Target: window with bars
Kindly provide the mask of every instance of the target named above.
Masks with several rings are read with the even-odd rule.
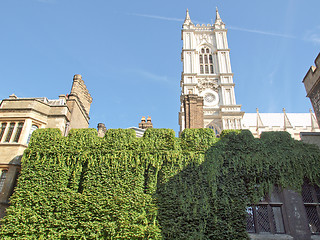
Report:
[[[9,128],[5,139],[5,142],[10,142],[11,137],[15,126],[15,123],[14,122],[9,124]]]
[[[1,123],[0,138],[0,143],[1,141],[3,136],[7,125],[7,123],[3,122],[5,123]]]
[[[22,130],[23,126],[23,123],[22,122],[18,123],[18,124],[17,128],[13,142],[18,143]]]
[[[246,229],[247,227],[247,232],[252,233],[264,233],[281,234],[285,233],[285,228],[282,210],[283,206],[282,196],[282,192],[280,188],[275,187],[273,192],[261,200],[257,205],[253,206],[247,207],[246,211],[247,215],[247,222]]]
[[[214,74],[213,60],[213,56],[209,48],[202,48],[200,51],[199,58],[200,70],[200,74]]]
[[[7,170],[1,170],[0,183],[0,193],[2,191],[6,177],[7,173]]]
[[[309,227],[312,234],[320,234],[320,189],[318,186],[309,184],[305,182],[302,188],[302,197],[306,211]]]

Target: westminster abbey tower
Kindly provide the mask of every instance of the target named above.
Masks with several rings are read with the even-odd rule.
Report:
[[[241,121],[244,113],[241,110],[241,105],[237,105],[236,102],[233,79],[233,74],[231,68],[228,44],[227,39],[227,30],[219,15],[218,10],[216,10],[216,19],[214,24],[202,25],[194,25],[191,20],[187,9],[186,17],[182,29],[182,34],[183,46],[181,55],[183,64],[183,71],[181,77],[181,95],[180,99],[181,103],[179,117],[180,133],[186,128],[213,128],[218,135],[224,129],[241,129]]]

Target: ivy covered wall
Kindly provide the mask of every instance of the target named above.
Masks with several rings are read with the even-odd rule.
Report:
[[[134,130],[109,129],[103,139],[98,137],[95,129],[72,130],[67,137],[63,137],[58,129],[40,129],[34,133],[22,161],[22,170],[6,216],[2,221],[0,232],[0,239],[224,239],[249,239],[246,230],[246,207],[257,202],[276,185],[299,191],[305,178],[318,185],[320,178],[320,152],[317,147],[293,140],[287,132],[273,132],[263,133],[260,139],[255,139],[249,131],[225,131],[218,140],[211,129],[185,129],[180,138],[176,138],[173,130],[161,129],[148,129],[142,138],[136,138]]]

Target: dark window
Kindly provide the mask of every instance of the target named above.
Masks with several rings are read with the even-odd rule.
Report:
[[[208,64],[208,55],[204,55],[204,59],[206,64]]]
[[[5,131],[7,124],[8,123],[2,123],[1,126],[0,137],[0,141],[1,141]]]
[[[209,63],[212,64],[213,62],[213,60],[212,55],[209,55]]]
[[[200,73],[203,74],[204,72],[203,65],[200,65]]]
[[[213,65],[210,65],[210,73],[213,74],[214,72]]]
[[[201,65],[202,63],[203,65],[203,56],[201,54],[199,60]]]
[[[271,195],[267,195],[264,199],[254,206],[247,207],[246,211],[247,213],[247,231],[251,233],[269,233],[276,234],[285,233],[285,229],[284,224],[282,210],[281,190],[277,187],[276,187]]]
[[[6,178],[7,170],[3,170],[1,171],[0,182],[0,193],[2,191],[4,184]]]
[[[15,123],[10,123],[8,132],[5,139],[5,142],[10,142],[11,137],[14,129]]]
[[[302,188],[302,196],[304,203],[307,215],[309,227],[312,234],[319,234],[320,232],[320,190],[318,186],[305,183]]]
[[[206,52],[207,53],[209,53],[209,49],[207,47]]]
[[[202,47],[201,52],[201,53],[205,53],[205,51]]]
[[[22,131],[23,125],[24,124],[20,122],[19,124],[18,122],[18,125],[15,136],[13,142],[17,142],[16,143],[18,142]]]
[[[205,65],[205,73],[208,74],[209,74],[209,70],[208,65]]]

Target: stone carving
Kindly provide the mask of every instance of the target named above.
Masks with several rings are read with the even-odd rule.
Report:
[[[203,43],[201,44],[206,43],[212,43],[213,41],[213,37],[212,35],[204,34],[198,34],[200,35],[196,35],[196,40],[198,44]]]
[[[219,87],[217,79],[210,79],[206,78],[204,79],[199,79],[198,82],[198,89],[200,93],[206,89],[212,89],[216,91],[217,91],[218,87]]]

